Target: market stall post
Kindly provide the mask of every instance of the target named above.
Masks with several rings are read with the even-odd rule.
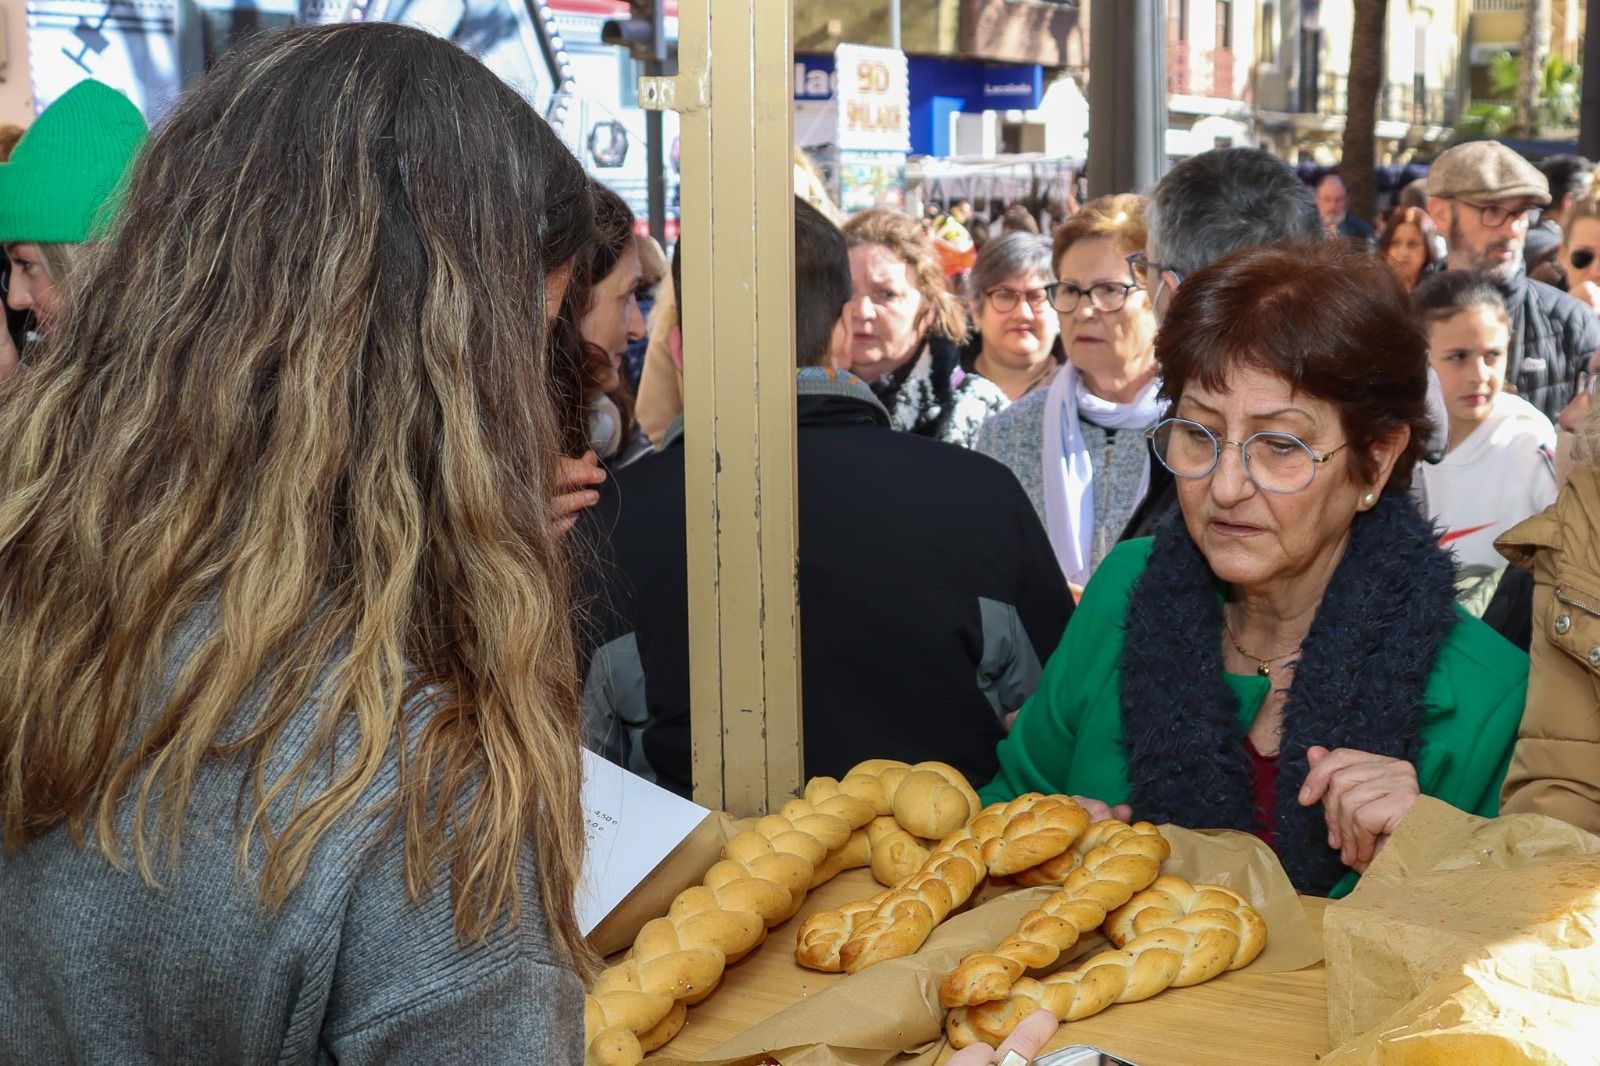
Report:
[[[803,773],[796,568],[796,492],[791,4],[769,0],[681,0],[679,7],[679,75],[641,80],[641,101],[646,108],[679,110],[681,121],[685,444],[693,778],[696,801],[740,815],[766,814],[797,793]]]

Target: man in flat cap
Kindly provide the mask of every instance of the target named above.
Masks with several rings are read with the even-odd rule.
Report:
[[[1587,368],[1600,343],[1600,318],[1588,307],[1554,287],[1527,277],[1524,271],[1524,246],[1532,212],[1551,203],[1547,178],[1517,153],[1495,140],[1461,144],[1441,154],[1431,166],[1427,181],[1428,213],[1449,244],[1448,267],[1484,273],[1500,288],[1510,314],[1511,336],[1507,377],[1521,396],[1554,420],[1576,393],[1578,374]]]

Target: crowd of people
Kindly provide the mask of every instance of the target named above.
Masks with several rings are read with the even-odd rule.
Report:
[[[583,744],[673,791],[691,790],[687,536],[682,376],[701,373],[678,254],[667,257],[519,95],[450,43],[396,25],[352,24],[263,35],[221,61],[151,133],[128,100],[90,80],[55,101],[0,162],[0,217],[12,348],[0,351],[0,626],[0,1058],[9,1061],[582,1061],[582,983],[595,966],[574,914],[584,837],[579,801]],[[1284,162],[1256,149],[1217,149],[1180,162],[1158,184],[1054,212],[1006,211],[975,241],[970,203],[920,219],[883,208],[839,219],[809,176],[795,201],[798,576],[806,773],[838,775],[866,757],[950,762],[995,802],[1033,790],[1074,795],[1095,815],[1250,831],[1273,848],[1301,892],[1347,893],[1420,794],[1481,814],[1537,810],[1600,833],[1600,413],[1590,410],[1600,332],[1600,203],[1579,160],[1536,167],[1492,140],[1450,148],[1374,229],[1351,216],[1342,180],[1306,186]]]

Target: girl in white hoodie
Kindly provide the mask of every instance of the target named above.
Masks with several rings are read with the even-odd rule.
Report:
[[[1552,464],[1556,433],[1549,419],[1506,385],[1507,353],[1510,337],[1507,311],[1498,290],[1485,278],[1466,271],[1450,271],[1424,278],[1413,294],[1413,307],[1429,333],[1430,364],[1440,378],[1448,419],[1448,448],[1437,464],[1422,463],[1421,472],[1428,510],[1442,530],[1441,543],[1454,551],[1464,576],[1494,572],[1506,566],[1493,544],[1501,533],[1555,501],[1557,485]]]

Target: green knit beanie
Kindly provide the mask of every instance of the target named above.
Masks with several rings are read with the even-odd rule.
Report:
[[[46,108],[18,142],[8,163],[0,163],[0,242],[84,243],[104,229],[120,205],[124,175],[147,136],[147,126],[139,110],[122,94],[93,79],[81,81]]]

